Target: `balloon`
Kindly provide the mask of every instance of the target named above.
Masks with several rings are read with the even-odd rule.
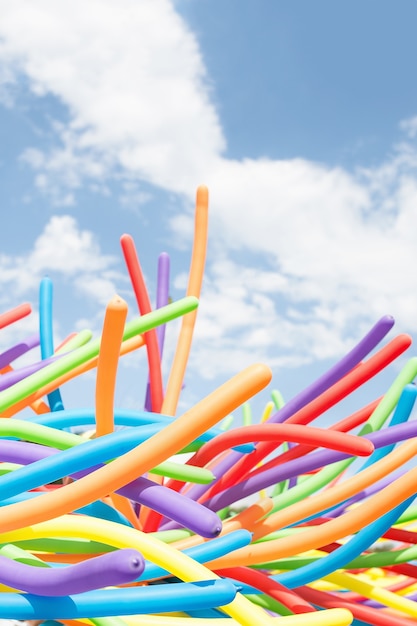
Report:
[[[0,315],[0,330],[29,315],[32,311],[32,306],[28,303],[24,303],[12,309],[1,314]]]
[[[193,247],[187,287],[187,296],[199,298],[202,286],[207,246],[208,228],[208,189],[201,185],[197,190],[196,198]],[[197,311],[195,310],[188,315],[183,315],[180,333],[169,375],[164,399],[161,412],[174,415],[176,410],[183,381],[187,362],[189,356],[194,328],[196,321]]]
[[[120,240],[121,246],[138,306],[141,315],[147,314],[151,312],[151,305],[145,281],[138,257],[133,239],[130,235],[124,234]],[[162,411],[163,394],[161,364],[157,334],[155,329],[151,329],[145,336],[145,341],[148,359],[151,403],[151,410],[158,412]]]
[[[0,555],[0,583],[7,585],[26,592],[38,595],[55,596],[62,596],[64,588],[67,595],[76,594],[105,586],[124,584],[135,580],[144,568],[144,560],[139,552],[129,549],[124,549],[87,560],[78,564],[57,569],[52,569],[27,565],[7,558]]]
[[[401,368],[394,362],[410,348],[413,339],[404,333],[385,341],[395,322],[391,315],[382,316],[345,356],[288,401],[275,389],[258,416],[249,402],[272,382],[272,372],[266,364],[256,363],[242,370],[177,416],[201,296],[208,235],[208,190],[202,186],[197,190],[193,248],[185,297],[170,303],[169,258],[165,252],[158,257],[156,305],[154,311],[132,235],[121,235],[121,248],[140,316],[130,321],[127,302],[116,294],[106,306],[101,337],[93,337],[92,331],[71,332],[57,348],[53,342],[52,280],[43,278],[39,290],[39,334],[14,343],[0,355],[0,619],[41,620],[46,624],[76,626],[87,620],[95,626],[202,626],[206,624],[254,626],[344,626],[359,624],[411,626],[417,617],[417,507],[414,503],[417,492],[417,422],[413,413],[416,395],[417,357],[411,356]],[[116,378],[123,375],[119,364],[124,355],[145,346],[147,354],[144,407],[129,409],[115,405]],[[376,376],[391,367],[396,369],[392,384],[346,417],[340,402]],[[94,407],[66,409],[63,404],[68,381],[95,369]],[[170,321],[182,317],[176,348],[164,382],[162,362],[165,333],[170,332]],[[5,330],[33,311],[27,303],[0,315],[0,328]],[[13,370],[14,361],[25,354],[25,365]],[[326,422],[326,427],[311,425],[317,417]],[[325,413],[331,409],[339,415],[334,421]],[[40,344],[40,357],[30,354]],[[187,452],[187,461],[176,456]],[[234,413],[242,409],[241,421]]]
[[[33,335],[25,340],[13,346],[7,350],[0,354],[0,369],[3,369],[12,362],[19,357],[25,354],[34,348],[39,345],[39,335]],[[3,379],[4,373],[2,377]]]
[[[52,282],[47,276],[40,281],[39,304],[39,319],[41,355],[43,360],[53,357],[54,352],[53,337],[53,324],[52,301],[53,287]],[[63,406],[61,395],[59,389],[54,389],[48,396],[48,401],[51,411],[62,410]]]
[[[0,617],[5,618],[25,620],[42,619],[74,619],[124,614],[134,614],[158,612],[162,606],[167,612],[186,609],[203,606],[210,607],[231,603],[236,593],[236,589],[228,580],[215,580],[190,583],[179,583],[172,585],[163,585],[148,587],[124,588],[117,588],[111,591],[101,590],[62,596],[56,598],[49,596],[38,596],[31,594],[7,593],[0,594]]]

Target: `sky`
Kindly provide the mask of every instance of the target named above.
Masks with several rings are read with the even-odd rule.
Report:
[[[397,323],[389,335],[417,332],[417,275],[415,270],[417,219],[417,86],[415,79],[417,3],[413,0],[336,3],[329,0],[238,0],[60,0],[0,0],[0,191],[2,222],[0,237],[0,303],[2,311],[30,301],[33,315],[1,332],[2,350],[38,330],[39,280],[49,275],[54,285],[54,339],[56,345],[72,331],[88,328],[99,337],[107,304],[116,292],[129,303],[129,320],[138,314],[120,247],[121,234],[133,235],[151,298],[155,302],[158,255],[167,251],[171,259],[171,298],[184,297],[191,253],[196,188],[203,183],[210,189],[209,237],[205,276],[194,339],[179,410],[186,409],[250,363],[264,362],[273,370],[273,383],[253,404],[257,419],[273,388],[289,400],[346,353],[383,315],[393,315]],[[120,407],[142,409],[146,380],[146,359],[142,353],[123,358],[118,371],[117,402]],[[408,357],[416,354],[413,346],[405,357],[334,412],[340,416],[384,393]],[[62,390],[65,407],[90,406],[94,403],[94,373]],[[176,344],[178,323],[168,327],[164,359],[165,380]]]

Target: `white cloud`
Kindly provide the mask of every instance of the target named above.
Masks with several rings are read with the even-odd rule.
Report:
[[[194,340],[198,349],[193,352],[191,358],[192,367],[203,377],[212,378],[220,374],[227,376],[256,361],[263,361],[275,368],[297,367],[306,363],[312,358],[325,358],[349,350],[349,342],[343,339],[340,326],[336,329],[326,318],[291,310],[288,305],[288,297],[283,297],[287,292],[287,281],[273,269],[258,271],[252,267],[223,258],[209,265],[200,304]]]
[[[407,135],[411,138],[412,138],[416,137],[417,133],[417,116],[410,118],[401,121],[400,124],[400,128],[407,133]]]
[[[45,168],[49,173],[68,172],[74,177],[73,184],[89,167],[91,175],[102,176],[102,163],[133,171],[151,182],[188,193],[212,157],[224,148],[224,141],[217,115],[209,100],[210,93],[205,69],[195,37],[167,0],[125,0],[115,3],[110,0],[76,1],[55,3],[51,0],[41,0],[35,4],[27,0],[14,3],[2,0],[0,6],[2,15],[0,57],[4,63],[28,76],[32,91],[40,96],[51,93],[68,107],[70,118],[68,126],[56,128],[61,146],[46,156]]]
[[[105,308],[111,299],[116,293],[115,283],[108,276],[109,272],[105,272],[100,275],[92,273],[93,274],[88,273],[82,276],[82,279],[77,279],[77,289],[95,302],[101,307]]]
[[[62,280],[70,280],[74,289],[82,289],[83,293],[88,295],[88,290],[84,284],[85,277],[95,276],[95,282],[92,287],[92,298],[97,297],[98,289],[102,292],[104,284],[108,293],[112,287],[111,298],[116,292],[115,281],[110,281],[107,276],[119,277],[122,281],[124,275],[110,272],[118,260],[114,257],[102,254],[100,247],[93,233],[87,230],[80,230],[76,221],[72,216],[52,216],[42,232],[35,241],[32,250],[23,255],[0,255],[0,282],[4,299],[10,287],[14,296],[25,297],[31,296],[39,287],[39,282],[44,275],[57,276]]]
[[[100,248],[92,232],[85,230],[80,230],[74,218],[67,215],[62,216],[53,216],[47,224],[43,232],[37,239],[28,260],[32,272],[39,274],[50,270],[68,275],[78,275],[87,272],[99,272],[114,264],[115,258],[101,254]]]
[[[192,198],[196,185],[204,181],[210,187],[211,239],[206,280],[196,333],[198,352],[192,352],[202,376],[239,369],[249,360],[265,359],[273,365],[295,365],[308,359],[331,358],[342,353],[383,314],[392,313],[403,330],[417,331],[417,279],[414,271],[417,188],[417,151],[412,141],[417,129],[416,117],[400,123],[408,137],[378,167],[351,172],[302,159],[282,160],[258,159],[228,160],[223,157],[224,139],[197,40],[168,0],[103,0],[54,2],[49,0],[11,2],[1,0],[0,57],[12,76],[24,72],[35,95],[52,94],[68,108],[68,123],[55,123],[57,143],[47,154],[29,148],[22,157],[36,170],[39,184],[56,198],[67,188],[66,204],[73,202],[73,192],[88,179],[100,181],[113,172],[129,181],[137,179]],[[69,277],[82,272],[81,287],[89,284],[100,303],[112,284],[106,273],[113,261],[102,255],[91,234],[77,232],[75,224],[52,221],[28,257],[37,275],[55,258],[55,269]],[[27,259],[12,263],[3,258],[3,282],[13,280],[24,289],[29,279],[22,268]],[[184,214],[172,217],[170,224],[182,241],[192,233],[191,215]],[[93,283],[85,267],[99,276]],[[72,255],[61,250],[60,236]]]
[[[333,359],[343,354],[383,315],[392,314],[396,320],[397,331],[416,333],[417,329],[417,276],[414,271],[417,193],[417,152],[412,144],[403,143],[398,146],[390,159],[373,170],[361,170],[351,173],[298,159],[290,161],[248,160],[241,162],[220,161],[208,179],[211,201],[211,245],[196,334],[198,345],[202,346],[194,364],[204,376],[212,377],[220,370],[237,370],[249,361],[262,360],[277,368],[284,368],[322,359]],[[183,227],[185,216],[178,223]]]

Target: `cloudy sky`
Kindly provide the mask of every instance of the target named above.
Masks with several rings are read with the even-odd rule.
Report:
[[[2,347],[37,330],[39,280],[50,275],[54,285],[55,343],[74,330],[89,328],[99,334],[107,302],[116,292],[128,301],[130,319],[137,314],[118,240],[124,232],[133,235],[154,303],[158,254],[166,250],[171,256],[171,297],[184,296],[192,242],[194,196],[197,185],[206,184],[210,191],[210,233],[204,288],[181,407],[189,406],[246,365],[262,360],[274,370],[273,386],[288,400],[342,355],[384,314],[396,317],[395,332],[417,333],[417,274],[415,270],[417,219],[417,84],[415,78],[417,2],[409,0],[397,4],[384,0],[317,1],[231,0],[0,0],[0,190],[2,222],[0,258],[1,310],[29,300],[34,314],[2,334]],[[119,373],[118,404],[141,409],[146,379],[145,360],[141,355],[126,360]],[[70,387],[63,399],[67,407],[94,401],[94,376],[90,376],[80,387]],[[395,377],[395,369],[359,399],[371,400]],[[168,332],[165,371],[169,369],[176,330]],[[261,405],[271,398],[266,391]]]

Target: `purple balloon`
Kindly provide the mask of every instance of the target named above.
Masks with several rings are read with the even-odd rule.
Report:
[[[116,586],[134,581],[144,570],[145,562],[141,554],[135,550],[127,548],[92,558],[70,566],[55,568],[38,567],[21,563],[0,555],[0,579],[1,583],[28,593],[47,596],[61,596],[75,594],[111,586]]]
[[[323,375],[313,383],[302,391],[294,398],[286,403],[280,410],[270,417],[267,421],[275,423],[282,423],[290,416],[308,404],[328,389],[344,376],[363,360],[378,344],[387,334],[393,326],[395,322],[394,317],[386,315],[380,319],[353,349]]]
[[[0,354],[0,369],[2,369],[8,365],[16,359],[21,356],[35,347],[39,345],[40,341],[39,335],[37,334],[29,337],[28,339],[13,346],[4,352]]]
[[[13,371],[7,372],[0,376],[0,391],[1,391],[13,385],[58,359],[61,356],[54,356],[43,360],[26,366]]]

